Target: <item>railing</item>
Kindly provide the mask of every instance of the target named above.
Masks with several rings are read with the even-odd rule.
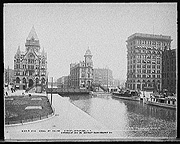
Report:
[[[54,115],[55,112],[52,107],[52,111],[54,111],[50,114],[44,115],[45,116],[40,115],[35,117],[34,115],[34,117],[32,116],[31,118],[18,120],[19,121],[6,121],[5,124],[6,125],[18,124],[22,124],[35,121],[40,120],[42,120],[50,117]]]
[[[89,91],[90,90],[84,89],[74,89],[70,88],[72,89],[68,89],[54,88],[47,88],[46,91],[47,93],[51,93],[52,90],[52,93],[88,93]]]

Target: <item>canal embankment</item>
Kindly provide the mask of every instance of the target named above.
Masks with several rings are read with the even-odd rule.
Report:
[[[110,136],[106,127],[90,116],[69,102],[69,100],[58,95],[59,94],[54,94],[52,97],[53,97],[52,101],[52,105],[55,109],[55,116],[50,119],[45,120],[28,124],[24,125],[20,125],[11,127],[6,127],[5,125],[5,140],[24,140],[31,139],[36,140],[43,139],[41,140],[54,139],[71,139],[86,138],[88,139],[104,137]],[[51,95],[48,95],[49,100],[51,98]]]

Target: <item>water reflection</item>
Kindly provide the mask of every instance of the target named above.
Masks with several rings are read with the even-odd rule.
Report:
[[[146,117],[154,117],[154,118],[163,120],[175,122],[176,118],[176,111],[172,109],[164,108],[156,106],[147,105],[141,102],[136,101],[120,100],[117,98],[112,98],[115,99],[118,101],[122,102],[126,105],[129,112],[131,112],[135,113],[139,115],[142,115]]]
[[[147,105],[139,102],[119,99],[109,96],[103,96],[93,97],[86,95],[87,96],[78,95],[76,96],[72,95],[74,96],[69,96],[69,100],[75,105],[103,124],[107,127],[113,130],[117,130],[121,131],[121,136],[138,137],[146,136],[149,137],[175,137],[176,135],[176,111],[174,110],[159,107]]]

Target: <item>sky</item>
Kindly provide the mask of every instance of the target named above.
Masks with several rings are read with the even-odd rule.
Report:
[[[30,3],[22,3],[24,4],[16,3],[12,3],[8,4],[4,4],[3,10],[4,46],[4,68],[8,67],[13,69],[14,57],[17,51],[19,45],[22,52],[25,51],[25,42],[28,35],[33,26],[35,29],[40,42],[41,51],[43,48],[47,53],[47,66],[48,76],[56,79],[62,76],[67,76],[70,72],[70,63],[78,62],[84,60],[84,55],[88,47],[91,51],[94,68],[108,68],[112,70],[114,78],[124,80],[126,79],[127,67],[127,54],[126,41],[129,36],[135,33],[159,34],[170,36],[173,40],[171,44],[172,49],[177,48],[177,3],[88,3],[44,3],[36,4]]]

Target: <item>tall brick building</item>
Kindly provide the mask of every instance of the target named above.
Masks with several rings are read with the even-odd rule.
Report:
[[[176,49],[165,49],[163,53],[162,54],[162,87],[163,89],[167,89],[168,91],[172,93],[176,93],[176,73],[177,75],[176,68]]]

